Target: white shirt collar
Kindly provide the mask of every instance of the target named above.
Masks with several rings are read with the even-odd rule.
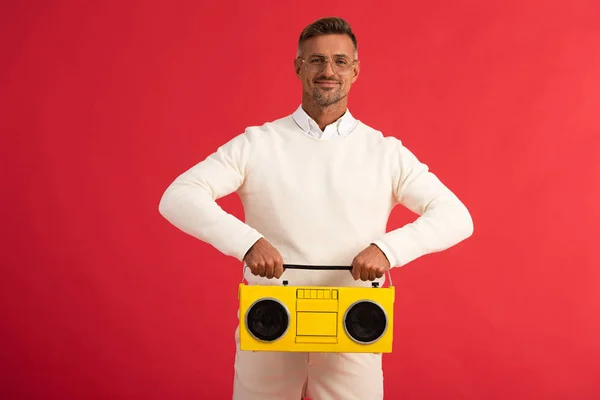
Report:
[[[292,115],[293,119],[304,132],[312,136],[325,140],[338,136],[344,136],[349,135],[356,126],[357,126],[358,122],[352,115],[348,109],[346,111],[340,118],[324,128],[322,132],[318,125],[304,110],[301,105],[300,105],[296,111]]]

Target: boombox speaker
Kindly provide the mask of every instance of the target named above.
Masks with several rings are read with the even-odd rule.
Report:
[[[381,289],[375,281],[370,287],[293,286],[284,280],[282,286],[264,285],[246,285],[243,281],[239,286],[240,338],[240,349],[251,351],[306,352],[388,353],[392,351],[395,290],[388,270],[389,287]],[[339,269],[351,271],[352,267],[342,266],[305,266],[284,264],[284,269]]]

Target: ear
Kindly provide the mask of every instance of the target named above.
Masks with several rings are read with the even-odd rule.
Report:
[[[357,79],[360,72],[360,60],[357,60],[353,70],[353,76],[351,82],[354,83]]]
[[[301,64],[298,59],[299,58],[295,58],[294,61],[294,65],[295,73],[298,79],[301,79],[301,75],[300,72],[301,68]]]

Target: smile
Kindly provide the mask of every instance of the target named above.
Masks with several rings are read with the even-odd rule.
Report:
[[[338,82],[330,81],[316,81],[315,84],[322,87],[334,87],[338,85],[339,84]]]

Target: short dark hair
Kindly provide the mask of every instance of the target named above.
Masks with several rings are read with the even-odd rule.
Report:
[[[300,35],[298,43],[298,50],[305,41],[312,37],[331,34],[341,34],[349,36],[353,43],[354,44],[355,52],[358,50],[357,39],[351,28],[350,24],[345,20],[339,17],[324,17],[326,18],[321,18],[313,22],[304,28]]]

